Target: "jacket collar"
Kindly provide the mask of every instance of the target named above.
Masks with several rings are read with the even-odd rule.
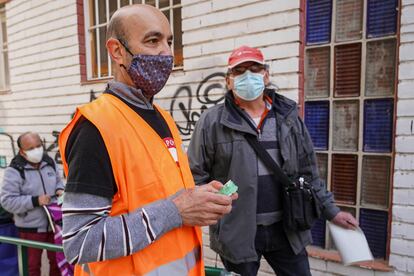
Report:
[[[112,80],[108,82],[108,83],[104,93],[108,93],[114,95],[133,106],[143,109],[154,109],[152,104],[153,98],[149,100],[144,96],[141,90],[127,85],[121,82]]]
[[[247,115],[236,105],[234,101],[234,97],[232,91],[228,91],[225,96],[224,109],[220,119],[220,123],[230,128],[243,132],[252,134],[257,135],[255,128],[249,123],[250,119],[246,118]],[[294,101],[276,93],[273,89],[265,89],[264,93],[272,99],[272,109],[276,114],[279,120],[286,121],[289,126],[291,123],[297,117],[298,113],[297,109],[297,105]]]
[[[18,154],[11,160],[11,161],[9,166],[20,171],[20,170],[29,169],[34,169],[34,168],[22,155]],[[54,167],[54,163],[53,159],[46,154],[44,154],[42,158],[41,165],[40,163],[39,169],[47,165]]]

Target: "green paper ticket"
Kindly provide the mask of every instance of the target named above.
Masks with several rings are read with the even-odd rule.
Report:
[[[236,192],[237,192],[238,188],[238,186],[231,180],[230,180],[220,189],[219,193],[222,194],[230,196]]]
[[[62,205],[63,204],[64,196],[64,192],[62,195],[57,198],[57,203],[58,205]]]

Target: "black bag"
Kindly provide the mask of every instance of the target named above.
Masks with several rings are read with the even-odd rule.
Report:
[[[262,146],[254,135],[245,134],[246,139],[255,151],[258,156],[268,168],[274,172],[275,181],[280,181],[283,185],[282,199],[283,209],[283,222],[285,229],[295,231],[301,231],[310,229],[321,214],[320,202],[311,184],[307,182],[305,177],[301,176],[292,181],[282,170],[268,153]]]

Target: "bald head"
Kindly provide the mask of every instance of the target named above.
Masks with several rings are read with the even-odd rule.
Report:
[[[29,150],[38,146],[41,145],[41,139],[39,135],[39,134],[32,132],[25,132],[18,137],[17,142],[19,149],[24,150]]]
[[[107,29],[106,40],[112,38],[119,39],[127,45],[130,38],[130,33],[135,32],[140,30],[131,27],[135,25],[138,25],[149,18],[153,18],[160,23],[165,23],[169,24],[167,19],[163,13],[156,8],[152,6],[143,4],[136,4],[122,7],[115,12],[111,18]]]

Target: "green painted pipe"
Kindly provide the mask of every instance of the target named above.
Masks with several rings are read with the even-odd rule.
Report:
[[[40,242],[29,240],[10,237],[4,236],[0,236],[0,243],[13,244],[17,246],[18,252],[19,276],[29,276],[28,269],[28,263],[27,248],[30,247],[30,248],[45,249],[49,251],[63,252],[63,246],[48,243]],[[220,276],[222,269],[219,268],[206,266],[205,271],[206,276]]]

